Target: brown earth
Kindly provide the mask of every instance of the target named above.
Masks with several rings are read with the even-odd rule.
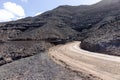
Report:
[[[65,45],[61,45],[51,48],[50,48],[49,52],[48,52],[52,59],[59,64],[63,65],[61,66],[66,66],[71,69],[74,70],[82,72],[96,76],[104,80],[120,80],[120,57],[106,55],[104,54],[96,53],[83,50],[79,48],[80,42],[71,42],[73,43],[69,43]],[[97,78],[96,80],[98,80]]]

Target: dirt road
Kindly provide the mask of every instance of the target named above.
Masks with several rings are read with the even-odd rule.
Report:
[[[54,61],[63,66],[65,66],[72,69],[73,70],[80,71],[81,73],[81,71],[87,74],[90,74],[98,77],[104,80],[120,80],[120,57],[113,56],[102,54],[95,53],[83,50],[79,48],[80,42],[76,41],[77,42],[68,43],[64,45],[59,45],[51,48],[48,53],[49,53],[50,56]]]

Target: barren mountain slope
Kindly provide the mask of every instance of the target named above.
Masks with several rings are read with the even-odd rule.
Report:
[[[71,41],[78,40],[82,41],[81,42],[81,48],[92,51],[97,52],[101,52],[106,54],[119,55],[120,55],[120,7],[120,0],[103,0],[99,2],[99,3],[91,5],[71,6],[66,5],[62,6],[60,6],[52,10],[46,12],[40,15],[33,17],[29,17],[25,18],[15,21],[0,23],[0,51],[1,49],[0,58],[0,65],[4,66],[0,70],[4,70],[7,68],[3,69],[5,65],[2,64],[4,64],[12,62],[19,59],[35,55],[40,53],[46,50],[54,45],[61,44]],[[21,62],[17,61],[19,62],[12,63],[7,65],[12,68],[14,63],[16,67],[19,63],[19,66],[23,66]],[[3,74],[5,76],[7,72],[8,72],[12,69],[8,70],[6,70],[5,74],[1,72],[0,71],[2,77]],[[71,76],[71,74],[69,75],[69,70],[68,72],[64,72],[69,76]],[[63,74],[60,74],[61,77],[57,78],[61,80]],[[43,58],[40,62],[45,62]],[[13,74],[17,71],[12,70]],[[48,76],[49,80],[51,76],[51,75]],[[14,69],[20,69],[15,67]],[[26,60],[26,59],[22,61],[27,61]],[[32,65],[28,65],[29,67]],[[73,75],[77,75],[75,74],[73,73]],[[33,61],[34,63],[34,58]],[[28,74],[29,75],[32,73]]]

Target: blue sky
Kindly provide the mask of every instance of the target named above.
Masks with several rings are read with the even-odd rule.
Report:
[[[53,9],[57,7],[57,6],[64,5],[71,5],[75,6],[80,5],[88,5],[96,3],[100,1],[101,0],[0,0],[0,22],[9,21],[18,19],[29,16],[36,16],[34,15],[39,14],[45,12],[45,11]]]

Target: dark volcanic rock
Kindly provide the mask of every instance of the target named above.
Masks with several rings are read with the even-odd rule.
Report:
[[[38,54],[45,51],[45,48],[46,50],[49,46],[50,48],[50,44],[46,42],[46,43],[43,41],[12,41],[14,42],[9,42],[0,44],[0,52],[1,50],[0,55],[0,65],[2,65],[13,61],[16,60],[27,57],[32,56],[36,54]]]
[[[96,27],[90,28],[92,29],[88,32],[90,33],[87,33],[88,38],[84,39],[82,42],[81,47],[84,49],[96,52],[107,53],[105,54],[116,55],[120,55],[120,35],[119,37],[120,33],[120,23],[119,16],[115,17],[111,20],[105,22],[107,23],[105,23],[96,25],[98,26]]]
[[[66,6],[60,6],[52,10],[46,12],[40,15],[33,17],[29,17],[15,21],[0,23],[0,40],[5,42],[8,41],[12,42],[13,41],[43,41],[54,44],[65,43],[69,41],[80,40],[82,41],[81,46],[84,49],[97,52],[101,52],[103,53],[119,55],[120,50],[119,49],[120,45],[119,47],[120,41],[119,43],[120,35],[120,13],[120,0],[103,0],[93,5],[89,5],[73,6],[64,5]],[[10,53],[9,50],[8,53]]]

